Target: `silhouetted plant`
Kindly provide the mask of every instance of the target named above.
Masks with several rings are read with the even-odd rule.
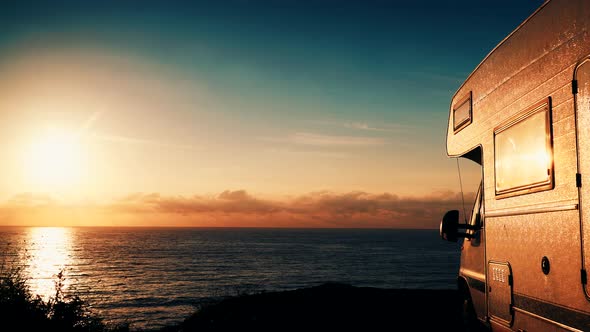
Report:
[[[0,330],[4,331],[8,328],[17,331],[47,331],[80,332],[104,332],[108,331],[119,332],[129,331],[129,325],[109,326],[103,322],[103,319],[92,313],[88,304],[77,295],[64,293],[65,277],[62,269],[56,276],[55,287],[55,296],[45,301],[40,296],[32,294],[28,286],[21,267],[15,264],[7,264],[3,261],[0,265]]]

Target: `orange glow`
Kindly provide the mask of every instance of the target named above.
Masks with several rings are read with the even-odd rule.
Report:
[[[207,81],[187,81],[183,75],[132,56],[112,56],[108,50],[69,49],[62,51],[31,49],[0,65],[3,71],[0,93],[0,107],[15,112],[1,112],[0,131],[4,138],[0,150],[6,158],[0,173],[0,225],[55,226],[275,226],[336,227],[342,218],[340,210],[320,215],[325,208],[304,207],[305,214],[296,211],[300,202],[292,198],[305,197],[310,193],[329,191],[345,196],[352,191],[378,194],[395,190],[396,194],[422,196],[456,187],[455,177],[446,177],[437,172],[454,174],[454,165],[441,153],[437,158],[449,165],[434,172],[428,171],[432,163],[420,162],[408,169],[408,162],[399,162],[399,156],[415,149],[414,143],[394,142],[391,136],[399,130],[409,140],[404,125],[337,122],[299,127],[266,126],[258,133],[258,120],[246,121],[239,127],[232,114],[233,105],[226,104],[222,95],[208,89]],[[362,227],[367,227],[367,220],[374,220],[375,227],[385,227],[391,218],[370,209],[351,216]],[[208,198],[223,190],[250,190],[256,197],[245,201]],[[162,198],[128,202],[120,199],[126,196],[160,194]],[[261,201],[272,201],[269,206],[262,206]],[[426,188],[416,183],[429,183]]]
[[[25,149],[23,161],[26,176],[34,187],[39,188],[55,190],[74,185],[80,180],[82,173],[82,155],[79,137],[76,135],[56,130],[47,130],[44,134],[38,137]]]

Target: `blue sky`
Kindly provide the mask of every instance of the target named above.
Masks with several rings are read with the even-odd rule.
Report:
[[[33,6],[26,3],[17,8],[3,8],[1,43],[8,47],[31,43],[50,48],[88,48],[103,49],[121,56],[133,56],[193,79],[201,80],[223,95],[254,106],[261,105],[257,112],[263,117],[300,119],[319,112],[326,118],[357,117],[363,120],[404,122],[423,124],[429,114],[443,120],[450,96],[483,57],[539,5],[542,1],[496,1],[479,4],[472,1],[318,1],[212,1],[182,2],[150,1],[102,1],[40,2]],[[292,106],[282,109],[261,107],[269,103]]]

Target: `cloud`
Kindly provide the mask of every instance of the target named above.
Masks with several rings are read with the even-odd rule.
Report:
[[[431,228],[437,228],[441,217],[447,211],[451,209],[459,209],[461,200],[460,195],[452,192],[438,193],[421,197],[401,197],[392,193],[372,194],[360,191],[345,193],[318,192],[298,197],[289,206],[294,212],[313,216],[317,219],[322,219],[326,225],[344,227],[361,227],[365,224],[369,227]],[[474,194],[469,194],[467,200],[473,200]]]
[[[148,145],[160,147],[165,148],[188,149],[198,149],[191,145],[166,142],[162,141],[130,137],[118,135],[102,134],[94,133],[89,135],[89,137],[101,141],[134,145]]]
[[[408,132],[406,131],[417,129],[417,127],[408,124],[400,123],[390,123],[379,121],[378,124],[372,123],[365,121],[360,120],[358,121],[352,121],[344,122],[337,120],[310,120],[309,123],[322,126],[344,128],[361,131],[376,132]]]
[[[355,136],[327,135],[317,134],[305,132],[299,132],[290,136],[289,139],[292,143],[303,145],[320,146],[370,146],[383,145],[386,143],[385,139],[377,137]]]
[[[31,193],[27,192],[25,193],[21,193],[13,196],[8,200],[6,205],[18,207],[17,206],[29,207],[46,206],[51,206],[57,204],[58,200],[47,194],[35,193]]]
[[[77,218],[82,216],[87,224],[92,219],[119,225],[166,226],[273,227],[335,227],[376,228],[438,228],[439,222],[445,212],[451,209],[458,209],[462,211],[460,194],[452,192],[439,192],[419,197],[404,197],[389,193],[373,194],[361,191],[342,193],[324,191],[280,199],[268,199],[258,198],[243,190],[226,190],[216,195],[172,196],[165,196],[158,193],[135,193],[105,204],[63,206],[61,210],[54,203],[46,209],[53,213],[52,217],[71,218],[75,210]],[[40,202],[55,202],[49,199],[41,199],[32,195],[20,195],[0,206],[0,222],[8,213],[14,217],[21,213],[32,212],[29,208]],[[472,193],[466,196],[466,202],[472,202],[474,197]],[[39,208],[35,209],[38,217]],[[66,214],[62,210],[71,211]]]
[[[275,154],[284,155],[288,155],[303,156],[307,158],[326,158],[343,159],[347,159],[353,157],[354,155],[350,153],[330,151],[321,150],[317,151],[309,149],[302,149],[300,150],[281,147],[279,148],[273,148],[265,149],[266,152]]]
[[[354,129],[362,130],[381,131],[387,131],[381,128],[373,127],[366,123],[360,122],[350,122],[344,124],[344,127]]]
[[[216,196],[202,196],[196,195],[191,197],[175,196],[164,197],[157,193],[144,194],[138,193],[127,196],[107,206],[105,208],[120,212],[129,212],[134,213],[141,212],[170,213],[186,215],[213,213],[228,214],[255,214],[260,215],[277,212],[278,205],[273,202],[256,199],[243,190],[232,191],[226,190]]]
[[[412,129],[412,127],[406,125],[396,124],[382,124],[378,126],[372,125],[368,123],[364,122],[348,122],[343,125],[346,128],[365,131],[386,132],[396,132],[405,130]]]
[[[103,113],[102,111],[95,111],[97,112],[93,112],[91,115],[84,123],[81,127],[79,131],[82,133],[86,133],[89,129],[91,129],[95,122],[100,118]]]

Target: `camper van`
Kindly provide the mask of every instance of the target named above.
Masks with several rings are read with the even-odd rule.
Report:
[[[450,104],[446,145],[448,157],[475,162],[481,171],[481,182],[473,203],[465,214],[453,209],[445,214],[440,226],[441,237],[450,241],[462,241],[458,287],[464,299],[465,320],[473,327],[480,325],[493,331],[590,331],[590,182],[590,0],[548,0],[486,56],[455,93]]]

